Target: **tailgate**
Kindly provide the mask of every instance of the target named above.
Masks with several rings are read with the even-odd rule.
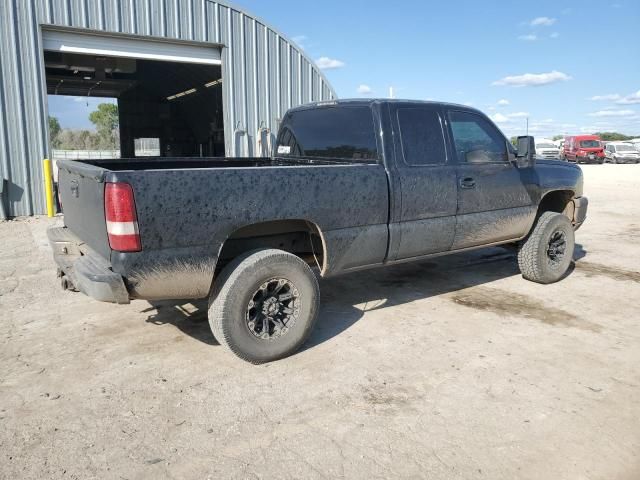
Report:
[[[109,246],[106,228],[104,205],[104,185],[105,169],[79,161],[58,161],[59,172],[58,185],[64,217],[64,223],[78,238],[84,242],[94,251],[99,254],[105,259],[110,260],[111,250]]]

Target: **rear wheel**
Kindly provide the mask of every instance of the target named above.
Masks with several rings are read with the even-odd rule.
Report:
[[[265,363],[286,357],[298,350],[308,338],[314,325],[319,307],[319,289],[317,280],[310,267],[295,255],[275,249],[265,249],[249,252],[239,257],[224,268],[216,280],[209,301],[209,321],[213,334],[220,343],[242,359],[255,364]]]
[[[544,212],[538,219],[533,229],[520,248],[518,254],[518,263],[523,277],[534,282],[545,284],[554,283],[561,279],[567,271],[572,260],[575,246],[574,230],[569,219],[563,214],[552,212]]]

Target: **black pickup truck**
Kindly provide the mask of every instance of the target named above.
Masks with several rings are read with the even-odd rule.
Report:
[[[59,161],[59,188],[66,226],[48,231],[63,287],[78,290],[98,300],[123,304],[133,299],[209,299],[209,322],[217,340],[246,361],[260,363],[282,358],[297,350],[309,336],[317,316],[320,295],[316,274],[327,277],[369,267],[388,265],[498,244],[517,244],[520,269],[525,278],[542,284],[561,280],[571,263],[574,246],[574,232],[586,218],[587,200],[583,195],[583,175],[578,166],[558,161],[534,160],[533,137],[520,137],[516,150],[485,114],[468,107],[444,103],[386,100],[356,100],[314,104],[290,110],[283,118],[272,158],[125,159],[110,161]]]

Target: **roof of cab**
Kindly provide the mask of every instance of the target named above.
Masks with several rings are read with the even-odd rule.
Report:
[[[461,109],[480,112],[480,111],[472,107],[466,105],[444,102],[420,100],[400,99],[375,98],[367,99],[359,99],[340,99],[328,101],[322,101],[305,104],[291,109],[290,111],[294,111],[326,106],[349,105],[358,105],[369,106],[375,104],[395,103],[408,104],[420,104],[437,105],[450,107],[454,107],[457,109]]]

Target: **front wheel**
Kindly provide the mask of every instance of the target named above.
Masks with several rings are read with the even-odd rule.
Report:
[[[523,277],[531,281],[543,284],[548,284],[556,282],[562,278],[567,271],[572,260],[575,246],[574,230],[569,219],[563,214],[552,212],[544,212],[538,219],[529,235],[519,248],[518,255],[518,264]]]
[[[264,249],[249,252],[237,258],[224,268],[216,279],[209,300],[209,321],[212,332],[220,344],[228,348],[237,356],[246,361],[256,364],[266,363],[286,357],[298,350],[308,338],[313,328],[319,308],[320,297],[318,282],[311,268],[298,257],[287,252],[273,249]]]

